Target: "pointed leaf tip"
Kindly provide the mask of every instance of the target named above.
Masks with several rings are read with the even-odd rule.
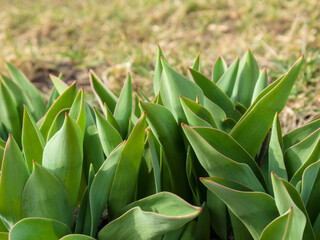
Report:
[[[32,160],[33,163],[35,163],[35,160]]]
[[[182,126],[186,125],[182,122],[181,125]]]

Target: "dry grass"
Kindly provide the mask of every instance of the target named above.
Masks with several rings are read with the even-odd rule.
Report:
[[[250,47],[261,66],[270,70],[269,75],[273,79],[288,70],[289,66],[302,54],[306,54],[307,64],[295,88],[288,107],[282,117],[290,128],[319,113],[320,103],[320,89],[319,85],[320,75],[320,4],[318,0],[267,1],[203,0],[151,0],[147,1],[133,0],[102,1],[98,0],[67,0],[10,1],[0,0],[2,6],[0,12],[0,71],[5,73],[4,60],[12,62],[25,72],[29,78],[45,92],[51,87],[47,76],[48,72],[57,73],[63,71],[67,80],[77,79],[84,86],[88,85],[87,69],[92,68],[103,78],[112,89],[119,91],[127,71],[132,71],[136,89],[141,87],[146,93],[151,93],[151,81],[155,60],[156,46],[158,42],[172,65],[181,72],[185,73],[185,66],[190,66],[200,50],[204,74],[210,75],[212,64],[218,55],[223,55],[229,63],[237,56],[242,54]],[[298,111],[299,115],[294,114]]]

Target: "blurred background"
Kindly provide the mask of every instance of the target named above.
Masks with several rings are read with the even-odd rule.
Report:
[[[238,56],[242,56],[249,47],[251,49],[261,68],[267,68],[270,82],[286,72],[298,57],[304,53],[306,57],[306,63],[281,117],[285,122],[288,130],[320,115],[320,4],[319,0],[294,0],[288,1],[270,0],[266,1],[246,0],[242,1],[230,0],[214,0],[210,1],[198,0],[121,0],[113,1],[91,0],[37,0],[33,1],[11,0],[0,0],[0,72],[6,73],[5,60],[15,64],[45,94],[49,93],[52,86],[47,74],[63,72],[66,81],[76,80],[89,91],[88,70],[93,69],[105,82],[108,87],[119,93],[127,72],[131,71],[135,90],[140,89],[152,96],[152,85],[153,71],[156,60],[157,43],[159,44],[172,67],[181,73],[186,74],[186,66],[191,66],[197,55],[200,51],[203,74],[210,76],[213,63],[219,55],[223,56],[229,64]]]

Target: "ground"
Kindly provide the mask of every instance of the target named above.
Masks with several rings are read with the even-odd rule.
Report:
[[[49,92],[51,87],[48,74],[63,72],[67,81],[76,80],[88,90],[88,70],[93,69],[106,83],[109,87],[118,92],[128,71],[132,73],[135,91],[140,88],[151,96],[152,90],[151,82],[156,56],[157,43],[161,46],[171,65],[180,72],[186,74],[186,67],[192,64],[199,51],[201,55],[203,73],[210,75],[212,64],[219,55],[223,55],[229,64],[235,57],[243,55],[249,47],[256,57],[261,69],[266,67],[271,81],[283,74],[302,53],[306,55],[306,64],[290,98],[288,105],[282,115],[287,130],[297,126],[319,114],[320,102],[320,60],[320,4],[319,0],[263,1],[246,0],[242,1],[230,0],[151,0],[147,1],[135,0],[119,0],[115,1],[89,0],[78,1],[74,0],[41,0],[33,1],[11,0],[12,1],[1,0],[0,19],[0,72],[6,73],[5,61],[9,61],[21,69],[45,94]]]

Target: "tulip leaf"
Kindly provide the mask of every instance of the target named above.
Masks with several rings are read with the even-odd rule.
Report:
[[[104,161],[102,165],[96,174],[92,182],[89,193],[90,215],[92,217],[86,217],[85,225],[91,225],[90,232],[90,236],[95,236],[98,226],[109,196],[111,186],[121,155],[122,151],[124,147],[124,142],[123,142],[111,152],[106,161]],[[101,191],[102,188],[105,191]],[[90,220],[90,223],[86,222]]]
[[[163,68],[162,66],[161,59],[164,59],[165,61],[165,58],[161,49],[159,45],[158,44],[157,53],[157,58],[154,72],[153,85],[154,94],[155,96],[159,94],[161,84],[161,80]]]
[[[212,76],[213,83],[214,81],[216,84],[223,75],[226,71],[227,69],[227,65],[223,57],[221,56],[219,56],[216,61],[213,67]]]
[[[33,167],[33,171],[28,180],[25,186],[22,196],[22,210],[24,218],[31,217],[37,217],[48,218],[56,220],[64,223],[72,229],[73,221],[73,208],[71,204],[70,199],[66,190],[63,184],[56,177],[43,167],[37,163],[34,163]]]
[[[159,142],[163,148],[166,157],[165,158],[167,168],[162,169],[162,178],[169,180],[165,185],[162,181],[162,190],[169,191],[177,194],[185,199],[187,199],[189,192],[187,178],[185,171],[185,158],[186,160],[185,149],[183,143],[181,140],[182,135],[181,134],[177,123],[171,112],[165,107],[154,103],[140,102],[141,110],[146,111],[147,119],[149,125],[152,131]]]
[[[233,91],[231,98],[234,102],[238,101],[246,107],[250,106],[253,93],[257,80],[259,76],[259,67],[255,59],[250,50],[248,50],[240,62],[237,76]]]
[[[80,186],[80,181],[82,172],[83,152],[82,143],[83,145],[81,130],[74,120],[73,120],[66,114],[64,123],[61,129],[51,138],[47,144],[44,149],[43,154],[42,164],[62,182],[66,188],[68,192],[72,205],[75,206],[77,199]]]
[[[189,99],[182,97],[180,97],[180,99],[181,105],[183,109],[188,122],[191,126],[195,126],[212,127],[216,128],[217,127],[213,118],[210,112],[199,104]]]
[[[258,239],[261,234],[263,230],[272,220],[278,216],[278,211],[276,207],[274,199],[270,196],[264,193],[258,192],[251,192],[248,188],[243,186],[236,182],[227,179],[214,177],[212,178],[204,178],[200,180],[206,187],[220,198],[221,198],[236,217],[240,219],[250,232],[254,239]]]
[[[294,238],[303,239],[315,239],[310,222],[306,220],[308,219],[305,214],[305,209],[302,210],[297,204],[305,208],[300,197],[299,193],[295,190],[293,186],[290,187],[289,183],[285,184],[285,181],[280,179],[278,176],[271,172],[271,177],[274,195],[276,204],[279,211],[281,215],[285,213],[292,207],[292,223],[293,227],[291,231],[288,232],[288,239],[296,239]]]
[[[76,82],[74,82],[66,91],[61,94],[55,102],[50,108],[47,112],[42,123],[40,127],[40,130],[45,140],[46,139],[47,139],[51,126],[53,123],[56,116],[61,110],[66,108],[70,108],[76,96],[77,92],[76,86]]]
[[[260,240],[281,239],[285,240],[289,240],[292,239],[290,235],[290,231],[291,232],[295,226],[293,224],[293,207],[289,207],[291,208],[286,212],[277,218],[272,221],[263,231],[261,235]]]
[[[320,155],[320,128],[300,142],[290,147],[286,150],[284,154],[284,158],[289,178],[292,178],[292,183],[295,184],[301,179],[303,172],[307,166],[315,162],[319,159]]]
[[[301,57],[281,80],[277,81],[272,85],[271,85],[259,94],[255,101],[237,123],[230,133],[230,135],[246,149],[251,156],[255,157],[263,142],[272,124],[275,113],[280,112],[284,107],[294,83],[300,71],[303,61],[303,57]],[[251,140],[255,138],[255,142]]]
[[[307,124],[299,128],[297,128],[290,132],[286,134],[283,138],[283,151],[285,152],[288,148],[293,146],[302,141],[312,134],[317,130],[320,128],[320,118],[310,122]]]
[[[273,171],[275,173],[280,177],[284,179],[288,179],[282,151],[281,146],[281,130],[279,124],[278,118],[278,114],[276,114],[274,118],[269,145],[268,152],[268,182],[270,187],[271,185],[271,177],[270,173]]]
[[[40,164],[42,163],[42,158],[43,150],[45,145],[45,141],[43,137],[34,120],[30,114],[26,106],[24,108],[23,120],[22,133],[22,138],[21,136],[23,151],[24,155],[30,172],[31,172],[33,167],[32,164],[32,160]]]
[[[266,69],[263,69],[260,73],[258,78],[252,95],[251,104],[253,104],[256,98],[260,93],[261,92],[268,86],[268,78],[267,74]]]
[[[0,217],[5,221],[6,225],[11,227],[12,225],[22,218],[21,201],[22,193],[26,182],[29,177],[29,173],[27,165],[19,148],[19,147],[13,137],[10,134],[6,144],[2,164],[0,178]]]
[[[13,226],[9,233],[9,240],[24,240],[28,239],[32,240],[36,239],[57,240],[62,237],[66,235],[72,233],[69,227],[63,223],[52,219],[42,218],[25,218],[17,223]]]
[[[235,216],[232,211],[228,210],[232,227],[234,238],[235,239],[251,239],[249,240],[253,239],[250,233],[247,228],[239,218]]]
[[[140,166],[144,149],[144,145],[146,124],[146,114],[143,114],[139,119],[131,133],[123,148],[119,162],[115,173],[113,179],[110,191],[109,200],[109,214],[111,217],[133,200],[139,173]]]
[[[78,124],[81,130],[83,138],[84,136],[85,128],[86,124],[85,109],[84,92],[83,88],[81,89],[80,89],[71,107],[70,108],[69,114],[72,119]]]
[[[83,147],[83,161],[84,167],[83,167],[85,174],[87,174],[91,163],[93,164],[93,168],[97,171],[105,160],[101,144],[96,127],[94,121],[94,116],[93,109],[91,112],[90,108],[90,106],[86,104],[85,106],[86,122],[86,126]],[[88,177],[87,175],[84,176]]]
[[[9,234],[6,232],[0,232],[0,240],[8,240],[9,238]]]
[[[90,79],[90,83],[93,91],[99,101],[101,108],[103,108],[103,103],[106,103],[111,112],[113,113],[116,105],[117,103],[117,98],[109,89],[105,88],[101,81],[92,70],[91,70],[89,74]]]
[[[121,211],[122,215],[110,223],[101,230],[98,235],[98,240],[107,239],[156,239],[166,233],[178,229],[199,215],[201,208],[190,205],[182,199],[171,193],[167,192],[162,192],[135,202],[129,205]],[[125,228],[122,226],[128,226]]]
[[[7,62],[7,65],[9,73],[12,79],[17,85],[21,87],[30,100],[30,102],[33,106],[32,109],[34,109],[36,114],[36,119],[40,119],[44,114],[46,109],[46,106],[39,92],[38,91],[26,77],[24,74],[13,65]]]
[[[18,142],[18,143],[20,147],[21,131],[21,124],[19,114],[17,110],[12,96],[6,86],[1,82],[0,83],[0,110],[1,108],[0,121],[5,127],[7,131],[8,134],[12,134]]]
[[[57,77],[51,74],[49,75],[51,80],[53,84],[55,89],[56,89],[60,96],[66,89],[67,91],[68,85],[60,79],[60,77]]]
[[[188,127],[190,126],[183,125],[182,128],[185,134],[196,154],[200,162],[204,169],[208,172],[209,176],[220,177],[227,177],[233,180],[243,184],[255,190],[260,191],[265,191],[263,187],[255,175],[252,168],[247,165],[250,161],[245,152],[237,143],[230,138],[227,137],[228,135],[218,130],[207,128],[203,128],[203,132],[200,127],[195,129]],[[217,137],[218,142],[214,142],[215,132],[217,136],[224,137],[223,139],[233,146],[237,150],[231,151],[229,150],[233,148],[228,148],[224,149],[223,145],[226,143],[222,141],[220,143]],[[210,131],[212,133],[211,136],[206,136],[207,140],[202,136],[197,131],[205,133],[206,131]],[[241,162],[237,162],[233,159],[229,157],[235,158],[237,155],[244,157],[243,159],[239,157],[236,158],[241,160]],[[254,167],[254,163],[251,158],[251,164]]]
[[[91,237],[86,235],[78,234],[70,234],[68,235],[67,235],[59,239],[60,240],[93,240],[95,239]]]
[[[161,83],[160,94],[164,106],[170,110],[174,116],[177,122],[181,122],[185,120],[185,116],[182,108],[180,103],[179,96],[185,97],[191,99],[196,99],[196,96],[199,96],[199,100],[200,104],[203,104],[204,96],[202,91],[195,83],[188,79],[178,73],[173,69],[163,60],[161,61],[163,68],[163,74]]]
[[[128,74],[127,79],[123,87],[121,92],[117,103],[114,110],[114,116],[118,123],[120,127],[121,132],[121,136],[124,138],[126,135],[128,131],[127,126],[128,128],[129,119],[132,113],[132,83],[130,74]]]
[[[112,113],[108,107],[107,106],[105,102],[104,104],[104,110],[106,117],[106,118],[111,125],[120,133],[121,132],[120,127],[118,123],[114,117]],[[139,118],[141,116],[140,114]]]
[[[227,116],[228,117],[233,118],[237,121],[241,116],[241,114],[235,110],[235,107],[230,98],[213,82],[205,76],[202,74],[192,69],[189,69],[193,79],[197,85],[201,88],[205,96],[224,110]],[[201,101],[200,104],[202,104]]]
[[[231,65],[224,73],[216,83],[219,88],[230,98],[232,94],[237,76],[239,64],[239,58],[236,58],[236,59]]]
[[[200,53],[198,53],[197,57],[192,67],[193,69],[200,72],[201,71],[200,58]]]
[[[116,146],[117,146],[122,142],[122,138],[120,134],[112,125],[109,121],[94,108],[94,112],[96,117],[96,124],[102,148],[106,156],[108,156]]]

